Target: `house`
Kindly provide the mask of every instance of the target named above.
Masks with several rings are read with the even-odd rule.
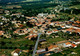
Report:
[[[47,40],[46,39],[43,39],[39,40],[39,42],[43,42]]]
[[[53,30],[53,33],[57,33],[59,31],[57,30]]]
[[[73,43],[77,45],[80,44],[80,40],[75,40]]]
[[[41,26],[42,25],[41,21],[40,23],[36,23],[36,26]]]
[[[6,15],[9,15],[11,13],[7,10],[5,10]]]
[[[16,49],[15,52],[19,54],[23,51],[20,49]]]
[[[22,50],[22,52],[29,53],[29,50]]]
[[[58,43],[58,47],[61,48],[63,48],[63,43]]]
[[[13,56],[19,56],[18,53],[14,53]]]
[[[65,25],[66,28],[71,28],[73,27],[69,25]]]
[[[48,53],[46,54],[44,55],[46,56],[50,56],[52,54]]]
[[[0,35],[3,35],[4,33],[4,31],[0,31]]]
[[[75,33],[76,32],[80,34],[80,29],[76,29]]]
[[[46,44],[46,42],[47,44],[46,39],[42,39],[38,41],[41,43],[39,44]]]
[[[48,48],[49,51],[54,51],[55,49],[59,49],[58,45],[50,45]]]
[[[11,16],[15,16],[20,17],[21,13],[14,13],[16,14],[12,14]]]
[[[11,38],[11,35],[9,34],[4,34],[4,37],[9,38]]]
[[[71,47],[73,45],[69,42],[65,42],[67,43],[63,43],[63,47]]]
[[[33,38],[35,38],[39,35],[35,34],[31,34],[27,36],[24,38],[28,38],[30,40]]]
[[[12,56],[19,56],[21,54],[22,50],[18,49],[14,50],[12,53],[11,51]]]
[[[74,22],[80,24],[80,21],[76,21]]]
[[[55,24],[53,22],[49,24],[53,26]]]
[[[39,17],[47,16],[49,14],[47,13],[40,13],[36,16]]]
[[[70,34],[73,32],[75,32],[75,29],[73,28],[69,28],[65,30],[62,32],[66,32]]]
[[[27,29],[17,29],[17,30],[13,32],[19,35],[24,35],[28,33]]]
[[[54,51],[55,53],[62,52],[62,50],[60,49],[55,49]]]
[[[67,27],[64,26],[61,26],[63,29]]]
[[[55,14],[52,14],[48,15],[48,17],[52,18],[56,16]]]
[[[78,45],[72,44],[72,47],[76,48],[77,46]]]
[[[0,26],[1,24],[3,27],[3,22],[0,22]]]
[[[52,34],[52,31],[48,31],[49,32],[45,33],[49,35]]]
[[[36,53],[41,53],[46,51],[46,49],[41,49],[36,51],[38,52]]]
[[[2,17],[2,20],[4,21],[8,21],[10,20],[5,17]]]
[[[51,22],[46,23],[50,25],[51,25]]]
[[[71,52],[71,54],[76,55],[74,54],[78,54],[75,52]]]

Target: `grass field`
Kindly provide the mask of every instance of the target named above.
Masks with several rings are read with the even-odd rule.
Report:
[[[29,45],[30,46],[30,45],[34,45],[35,44],[35,41],[32,41],[24,38],[20,38],[20,39],[0,39],[1,42],[4,42],[4,45],[0,44],[0,47],[25,47],[27,49]],[[27,45],[27,46],[26,45]],[[26,46],[26,47],[25,46]]]
[[[80,5],[75,5],[73,6],[69,7],[72,8],[80,9]]]
[[[50,43],[55,43],[61,41],[66,40],[66,39],[58,37],[57,38],[53,38],[47,39],[47,42]]]

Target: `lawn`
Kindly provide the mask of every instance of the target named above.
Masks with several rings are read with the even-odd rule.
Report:
[[[21,49],[24,49],[25,48],[26,49],[31,45],[33,45],[34,47],[35,41],[30,40],[23,38],[19,38],[21,39],[0,39],[0,43],[1,43],[0,46],[1,48],[2,46],[4,50],[6,48],[4,47],[12,48],[13,47],[18,47],[16,48],[20,47],[19,48],[21,47]],[[3,42],[4,42],[4,44],[3,46],[1,42]],[[22,48],[22,47],[23,47],[24,48]],[[15,48],[13,48],[13,49],[14,49]]]
[[[10,55],[12,51],[18,48],[22,50],[29,50],[31,52],[29,54],[30,56],[33,49],[35,42],[35,41],[30,40],[23,38],[15,39],[11,38],[13,39],[0,39],[0,44],[1,42],[0,47],[1,47],[0,52],[0,56],[4,54],[10,56],[12,55]],[[25,55],[29,55],[25,53],[21,53],[23,54],[19,56],[22,56],[24,54]],[[1,43],[2,41],[4,44],[4,45]],[[1,50],[2,49],[4,50]]]
[[[47,39],[47,42],[50,43],[57,42],[65,40],[64,38],[58,37],[57,38],[53,38]]]
[[[5,54],[7,56],[11,56],[11,52],[14,50],[10,49],[0,49],[0,56]]]
[[[72,8],[80,9],[80,5],[75,5],[73,6],[69,7]]]

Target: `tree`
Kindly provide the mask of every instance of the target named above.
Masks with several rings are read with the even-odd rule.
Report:
[[[80,2],[80,0],[72,0],[70,1],[76,2]]]
[[[3,41],[1,41],[1,44],[3,47],[6,43]]]

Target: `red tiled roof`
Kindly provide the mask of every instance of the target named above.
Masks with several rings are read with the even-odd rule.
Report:
[[[20,52],[20,49],[16,49],[15,52],[18,53]]]
[[[59,46],[55,45],[50,45],[48,48],[48,49],[57,48]]]
[[[72,44],[70,42],[66,42],[68,43],[64,43],[67,45]]]
[[[57,30],[52,30],[55,31],[59,31]]]
[[[52,31],[48,31],[48,33],[52,33]]]
[[[72,28],[68,28],[70,29],[66,29],[66,31],[72,31],[74,29]]]
[[[80,23],[80,21],[76,21],[76,23]]]
[[[78,45],[72,44],[72,47],[74,47]]]
[[[48,48],[48,49],[52,49],[53,47],[53,45],[50,45]]]
[[[80,32],[80,29],[76,29],[75,33],[76,32]]]
[[[0,35],[3,35],[4,31],[0,31]]]

